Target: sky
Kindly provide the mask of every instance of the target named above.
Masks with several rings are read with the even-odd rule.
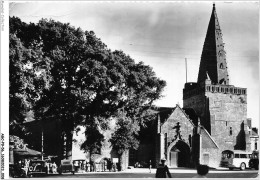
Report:
[[[185,58],[187,59],[187,76],[188,82],[197,82],[200,59],[213,4],[211,1],[203,2],[149,2],[145,1],[141,2],[74,2],[41,2],[14,2],[9,5],[9,15],[18,17],[23,21],[27,23],[32,22],[36,23],[42,18],[53,19],[65,23],[69,23],[73,26],[89,31],[94,31],[97,36],[112,50],[122,50],[133,58],[137,62],[142,61],[153,68],[157,76],[166,81],[167,85],[163,93],[164,97],[154,103],[159,106],[173,107],[177,104],[182,105],[182,92],[186,81]],[[248,100],[247,117],[252,119],[252,126],[259,126],[259,2],[221,2],[215,1],[217,14],[222,32],[225,45],[227,64],[229,70],[230,84],[238,87],[247,88]]]

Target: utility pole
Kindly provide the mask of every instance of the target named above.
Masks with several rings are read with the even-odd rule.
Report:
[[[43,126],[42,124],[41,131],[41,147],[42,145],[41,152],[41,156],[42,160],[44,160],[44,156],[43,158],[44,154],[44,137]]]
[[[186,84],[187,82],[187,58],[185,58],[185,62],[186,74]]]

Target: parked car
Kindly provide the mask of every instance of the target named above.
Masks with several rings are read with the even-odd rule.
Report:
[[[58,173],[61,174],[64,172],[72,172],[72,174],[75,174],[75,170],[74,165],[72,160],[61,160],[61,163],[59,167],[58,168]]]
[[[259,153],[260,152],[256,151],[254,152],[253,152],[251,157],[249,161],[249,167],[252,168],[256,169],[257,171],[259,168]]]
[[[17,164],[9,164],[9,176],[13,178],[24,178],[28,177],[26,175],[26,171]]]
[[[29,166],[27,172],[27,176],[30,177],[37,176],[46,175],[48,174],[48,170],[46,162],[42,160],[32,160],[29,162]]]

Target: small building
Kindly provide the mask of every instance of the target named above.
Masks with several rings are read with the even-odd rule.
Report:
[[[258,130],[256,127],[253,127],[251,130],[250,135],[251,149],[253,151],[259,150],[259,144],[258,146],[259,141],[259,137]]]

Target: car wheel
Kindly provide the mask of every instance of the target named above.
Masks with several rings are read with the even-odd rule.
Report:
[[[245,170],[246,166],[245,163],[241,163],[240,168],[241,170]]]

